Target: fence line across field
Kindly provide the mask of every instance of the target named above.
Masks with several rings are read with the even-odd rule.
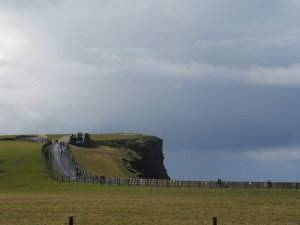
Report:
[[[300,183],[282,182],[242,182],[222,181],[221,183],[217,181],[191,181],[160,179],[129,178],[107,177],[100,179],[100,177],[89,172],[84,169],[74,158],[70,151],[69,152],[71,159],[72,157],[73,162],[79,169],[81,176],[76,176],[76,180],[73,180],[69,177],[59,176],[54,174],[53,172],[51,160],[51,155],[49,147],[53,142],[49,141],[42,148],[41,152],[44,165],[47,172],[49,176],[53,181],[62,182],[83,182],[97,184],[102,184],[120,186],[146,186],[167,187],[190,188],[277,188],[296,189],[300,189]]]
[[[214,181],[190,181],[172,180],[150,179],[128,178],[107,177],[102,182],[99,178],[93,177],[94,178],[84,176],[76,179],[75,182],[82,182],[97,184],[102,184],[118,186],[142,186],[163,187],[167,187],[190,188],[279,188],[296,189],[300,189],[300,183],[276,182],[272,182],[271,185],[267,182],[222,182],[222,186],[218,186],[218,182]],[[70,180],[70,177],[66,177],[53,175],[51,177],[52,180],[60,182],[74,182]]]

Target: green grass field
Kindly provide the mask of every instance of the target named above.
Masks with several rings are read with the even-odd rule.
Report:
[[[45,171],[42,161],[40,151],[42,144],[22,141],[0,141],[0,199],[0,224],[68,224],[68,216],[74,216],[74,224],[212,224],[212,216],[218,216],[218,224],[300,224],[300,190],[276,189],[192,189],[182,188],[110,186],[96,184],[78,183],[63,183],[51,181]]]

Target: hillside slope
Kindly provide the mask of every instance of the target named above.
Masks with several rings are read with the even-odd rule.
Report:
[[[71,151],[77,161],[80,164],[90,172],[96,174],[103,174],[108,176],[125,177],[131,177],[163,179],[169,179],[169,177],[163,163],[164,158],[162,150],[163,140],[159,138],[152,136],[136,134],[100,134],[96,135],[91,135],[91,139],[86,146],[77,147],[79,146],[70,145]]]

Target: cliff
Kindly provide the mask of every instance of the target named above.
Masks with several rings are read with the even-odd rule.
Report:
[[[122,167],[126,169],[129,173],[134,174],[140,178],[165,179],[170,179],[165,168],[163,163],[164,159],[163,150],[163,139],[156,137],[143,135],[143,136],[133,139],[102,140],[95,141],[91,141],[91,145],[96,145],[109,146],[120,149],[121,152],[119,162]]]

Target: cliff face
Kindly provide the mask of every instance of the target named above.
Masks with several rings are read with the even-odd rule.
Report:
[[[135,139],[118,140],[104,141],[97,141],[97,144],[101,145],[105,145],[109,146],[116,147],[123,149],[122,152],[121,163],[127,168],[129,172],[137,174],[138,177],[142,178],[165,179],[170,179],[164,166],[163,162],[164,158],[162,148],[163,150],[163,140],[157,137],[151,136],[145,136]]]

